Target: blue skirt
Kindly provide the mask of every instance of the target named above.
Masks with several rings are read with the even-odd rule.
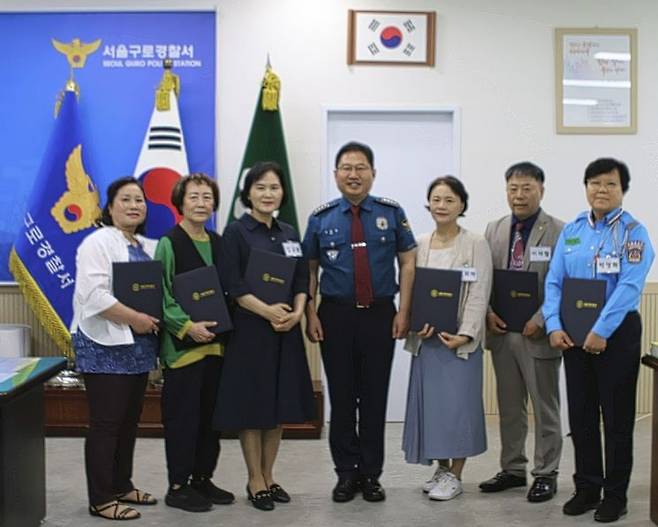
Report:
[[[471,457],[484,452],[487,447],[482,391],[483,352],[481,348],[470,354],[467,360],[458,358],[454,352],[443,345],[435,336],[424,342],[418,355],[412,358],[402,445],[406,462],[430,465],[433,460]]]

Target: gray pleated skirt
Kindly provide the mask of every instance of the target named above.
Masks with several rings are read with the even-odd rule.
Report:
[[[485,423],[482,396],[483,355],[481,347],[471,354],[467,360],[459,358],[433,336],[424,342],[419,354],[412,359],[402,446],[407,463],[431,464],[433,460],[470,457],[483,453],[487,449]]]

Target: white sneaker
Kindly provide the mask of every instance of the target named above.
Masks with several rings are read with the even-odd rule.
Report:
[[[449,472],[444,472],[437,483],[429,492],[429,498],[432,500],[446,501],[454,498],[463,492],[461,481],[453,474]]]
[[[438,482],[442,474],[443,474],[449,471],[445,466],[438,465],[438,466],[431,479],[427,480],[423,485],[422,489],[424,493],[429,493],[432,489]]]

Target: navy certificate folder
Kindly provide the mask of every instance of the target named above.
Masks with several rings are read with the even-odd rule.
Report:
[[[113,271],[113,295],[123,304],[137,311],[145,313],[162,321],[162,266],[160,261],[142,261],[140,262],[116,262],[112,263]]]
[[[245,279],[253,294],[262,301],[268,304],[283,303],[289,304],[292,288],[292,283],[297,262],[297,258],[290,258],[283,255],[255,248],[251,248],[250,254],[245,273]]]
[[[605,303],[606,297],[606,282],[602,280],[565,278],[562,285],[562,295],[560,309],[560,316],[563,329],[569,336],[576,346],[582,347],[587,335],[596,321]]]
[[[535,313],[539,309],[538,286],[538,277],[536,272],[504,270],[494,270],[492,305],[493,311],[507,324],[507,331],[521,333],[526,323]]]
[[[413,289],[411,319],[411,331],[420,331],[426,323],[433,327],[436,332],[447,332],[456,335],[458,327],[458,315],[462,276],[462,272],[457,270],[437,269],[418,267],[416,269]]]
[[[216,321],[217,325],[207,329],[218,335],[231,330],[233,326],[227,306],[223,289],[215,265],[198,268],[190,271],[175,275],[172,283],[174,296],[179,305],[190,317],[193,322],[204,321]],[[187,336],[182,340],[176,338],[172,339],[177,350],[185,349],[194,346],[200,345]],[[218,337],[212,342],[220,342]]]

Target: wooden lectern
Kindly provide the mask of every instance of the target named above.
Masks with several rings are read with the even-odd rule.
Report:
[[[658,525],[658,358],[648,355],[644,355],[641,360],[642,364],[649,367],[653,370],[653,389],[652,412],[651,469],[650,496],[650,518],[653,523]]]

